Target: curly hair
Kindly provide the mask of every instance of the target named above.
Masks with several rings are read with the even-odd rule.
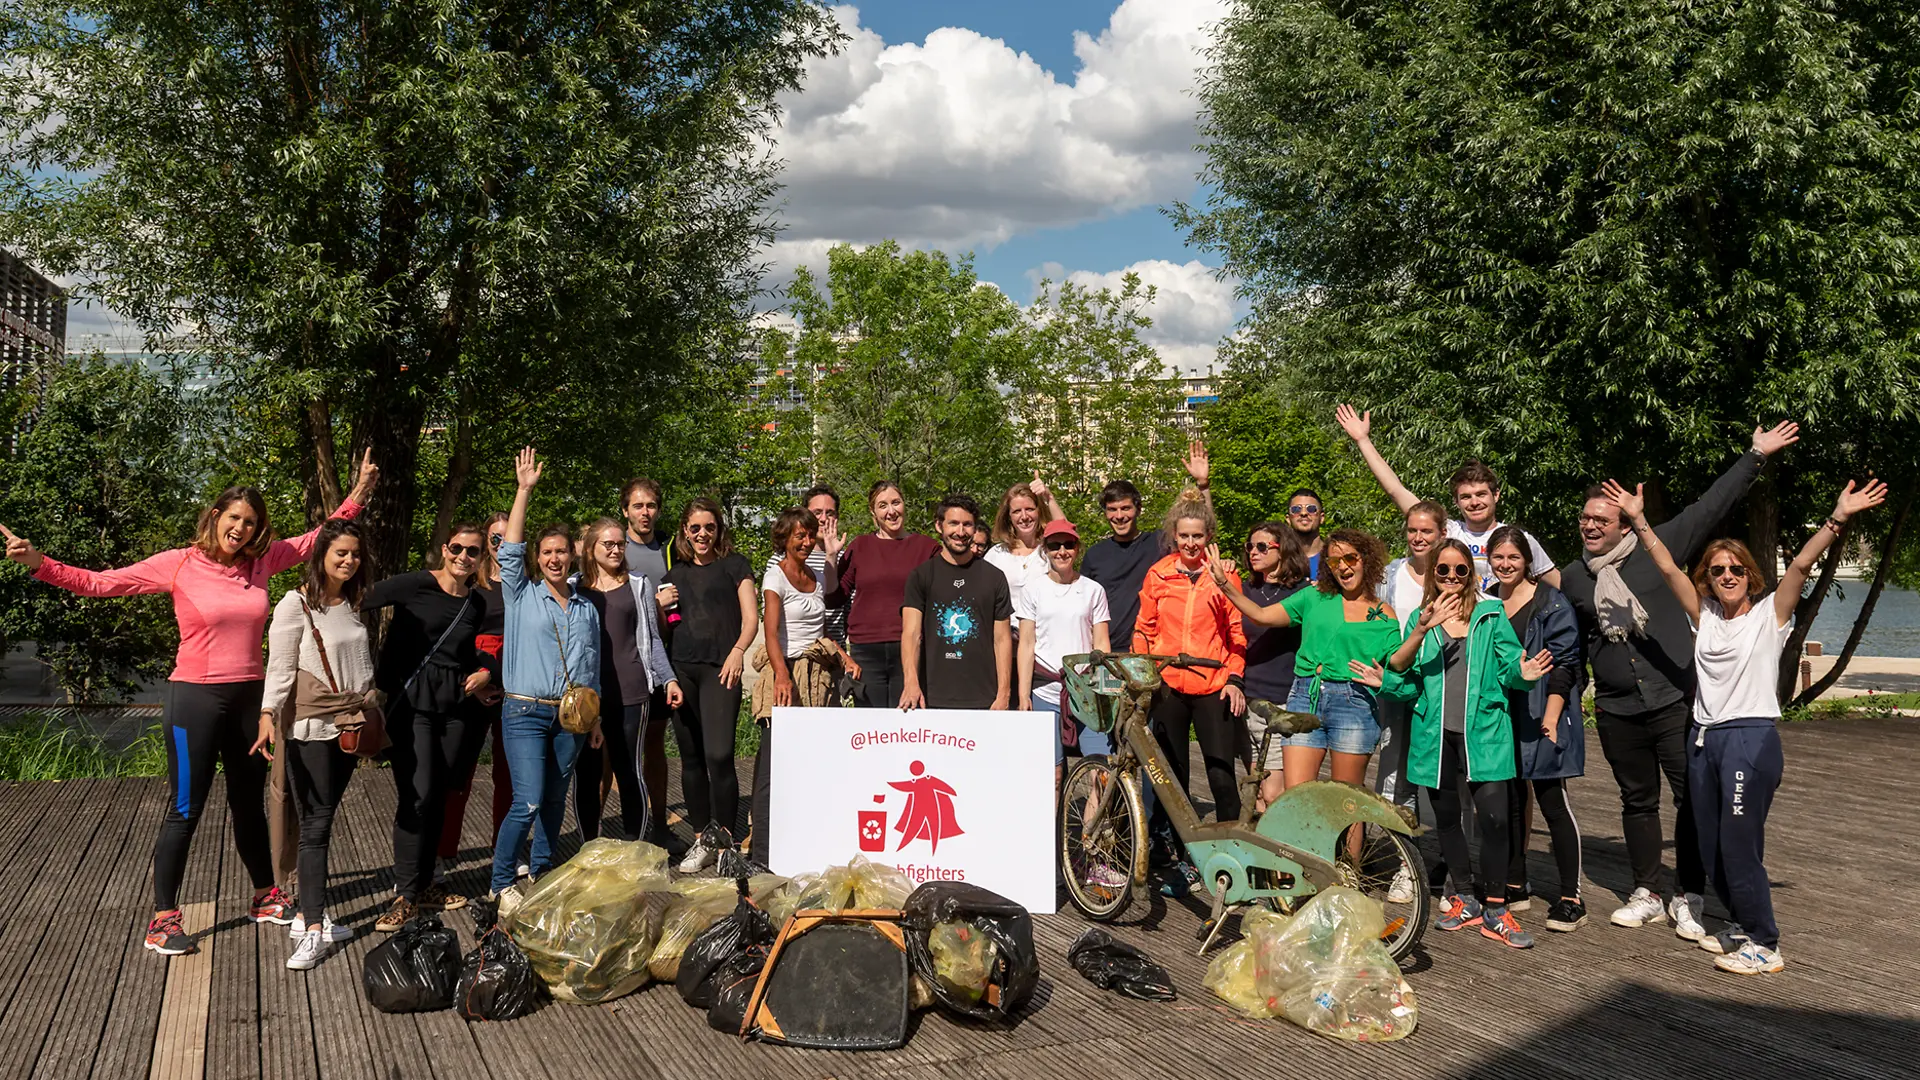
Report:
[[[1309,572],[1309,563],[1306,549],[1297,532],[1283,521],[1267,521],[1254,526],[1249,533],[1249,543],[1255,535],[1264,533],[1272,537],[1278,552],[1278,560],[1271,574],[1266,577],[1267,583],[1291,586],[1305,582]]]
[[[1376,601],[1380,599],[1378,589],[1384,581],[1387,562],[1387,548],[1383,542],[1371,534],[1358,529],[1340,528],[1326,536],[1315,585],[1322,593],[1336,595],[1342,593],[1333,569],[1332,549],[1336,545],[1346,545],[1362,557],[1361,578],[1362,594],[1365,599]]]

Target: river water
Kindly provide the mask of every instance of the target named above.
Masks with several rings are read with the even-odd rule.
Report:
[[[1873,616],[1857,652],[1861,656],[1920,658],[1920,593],[1888,586],[1875,604]],[[1821,642],[1827,655],[1837,655],[1842,648],[1869,589],[1869,582],[1836,580],[1816,616],[1809,640]]]

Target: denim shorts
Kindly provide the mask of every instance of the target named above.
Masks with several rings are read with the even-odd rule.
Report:
[[[1285,738],[1285,745],[1363,755],[1371,754],[1377,746],[1380,736],[1377,708],[1371,689],[1355,682],[1319,680],[1303,677],[1296,680],[1285,707],[1290,711],[1312,713],[1321,719],[1321,727],[1313,732]],[[1318,708],[1311,705],[1311,692],[1317,680],[1320,689]]]

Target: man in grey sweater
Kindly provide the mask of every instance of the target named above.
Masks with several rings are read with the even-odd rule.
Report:
[[[1597,728],[1604,752],[1621,789],[1623,829],[1635,886],[1631,899],[1611,916],[1615,925],[1635,927],[1672,918],[1679,937],[1697,941],[1704,934],[1699,922],[1705,880],[1688,805],[1685,745],[1694,691],[1693,631],[1677,598],[1669,591],[1653,559],[1641,549],[1615,505],[1596,488],[1589,490],[1579,521],[1584,554],[1561,569],[1562,587],[1580,621],[1586,658],[1592,668]],[[1797,425],[1784,423],[1771,429],[1755,428],[1751,448],[1694,503],[1654,530],[1683,567],[1695,560],[1772,455],[1797,440]],[[1678,895],[1665,904],[1659,892],[1662,851],[1659,800],[1663,772],[1677,807],[1675,872]]]

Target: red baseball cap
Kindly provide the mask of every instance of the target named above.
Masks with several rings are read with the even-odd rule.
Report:
[[[1078,542],[1080,538],[1076,527],[1069,521],[1063,518],[1059,518],[1048,523],[1043,530],[1043,540],[1059,535],[1067,536]]]

